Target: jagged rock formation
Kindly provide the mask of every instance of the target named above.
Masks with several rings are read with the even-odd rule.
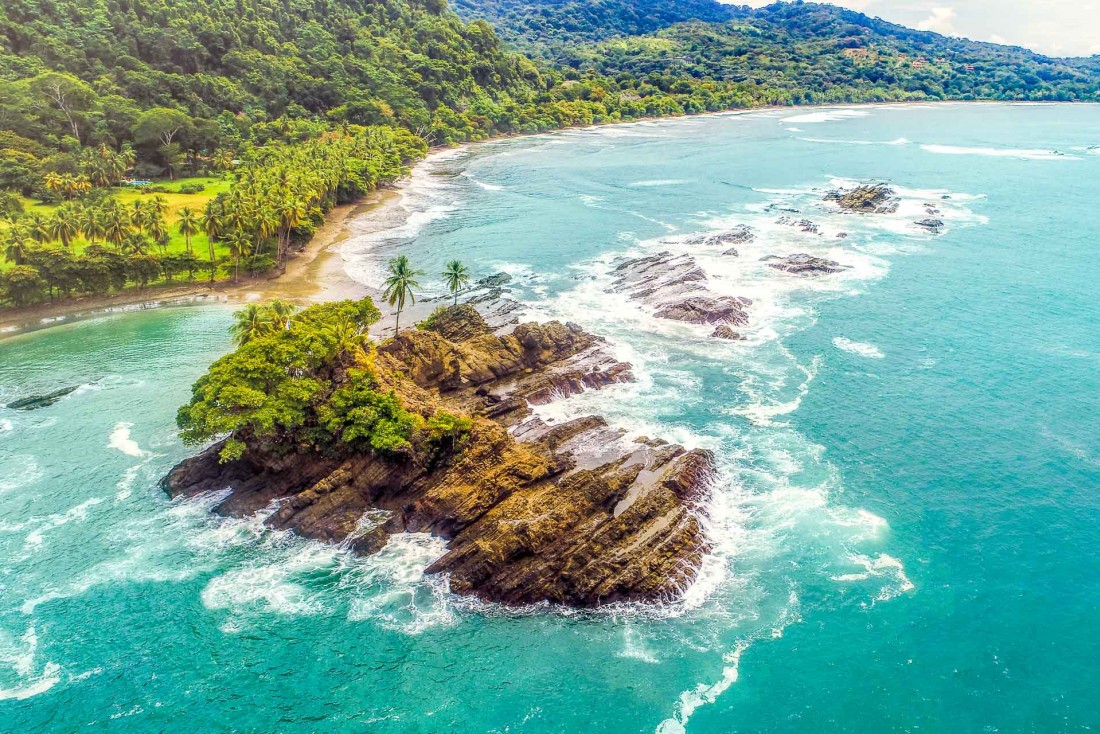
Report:
[[[839,273],[850,268],[835,261],[812,256],[806,253],[798,253],[786,256],[769,255],[761,259],[768,263],[770,267],[796,275],[809,276]]]
[[[718,326],[712,333],[711,337],[720,339],[740,341],[745,340],[744,336],[737,332],[727,325]]]
[[[46,394],[29,396],[25,398],[18,399],[8,403],[6,407],[10,409],[28,411],[46,407],[54,404],[63,398],[77,390],[80,386],[71,386],[54,391]]]
[[[834,202],[842,209],[849,211],[861,213],[893,213],[897,211],[900,202],[892,188],[885,184],[874,184],[861,186],[848,190],[830,192],[824,197],[826,201]]]
[[[728,231],[715,234],[707,234],[695,236],[684,240],[683,243],[689,245],[716,246],[745,244],[755,239],[755,235],[750,227],[746,225],[740,225]],[[738,250],[734,246],[722,253],[731,256],[738,256]]]
[[[615,267],[612,291],[626,294],[628,298],[654,307],[655,317],[696,324],[743,326],[749,322],[745,307],[752,304],[747,298],[716,295],[707,288],[707,276],[692,256],[662,252],[654,255],[626,260]]]
[[[408,330],[376,349],[375,371],[400,397],[407,409],[427,416],[442,407],[475,416],[464,442],[441,455],[411,455],[396,460],[367,453],[344,456],[272,452],[262,441],[251,441],[242,459],[219,465],[217,445],[178,465],[162,482],[172,497],[231,488],[216,511],[235,515],[252,513],[279,502],[266,524],[370,554],[384,546],[390,534],[406,531],[429,532],[448,540],[448,552],[429,567],[428,573],[448,573],[452,591],[506,604],[549,602],[585,607],[626,600],[658,600],[676,597],[694,578],[707,546],[697,513],[713,470],[713,455],[655,441],[624,443],[623,434],[595,415],[552,426],[532,416],[530,405],[632,378],[630,366],[607,355],[604,341],[568,323],[522,324],[511,333],[498,337],[471,306],[459,306],[435,319],[431,331]]]

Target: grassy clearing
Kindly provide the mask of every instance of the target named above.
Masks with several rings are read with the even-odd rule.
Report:
[[[167,202],[166,224],[172,237],[165,248],[157,247],[151,248],[150,252],[160,255],[186,252],[185,237],[177,232],[178,211],[184,207],[190,207],[200,214],[208,202],[220,193],[228,193],[232,183],[230,177],[193,177],[172,181],[167,179],[155,181],[154,186],[166,188],[167,192],[156,193],[130,188],[114,189],[113,198],[125,205],[132,206],[136,200],[146,201],[158,196]],[[49,217],[56,212],[59,205],[24,199],[25,214],[38,214]],[[205,262],[209,259],[208,237],[202,233],[191,237],[192,250],[199,259]],[[202,184],[205,190],[192,194],[179,193],[179,188],[185,184]],[[215,243],[215,256],[217,260],[229,255],[228,247],[222,243]],[[82,236],[73,241],[73,251],[80,254],[88,244]],[[12,263],[0,257],[0,272],[12,267]],[[8,227],[7,223],[0,222],[0,228]]]

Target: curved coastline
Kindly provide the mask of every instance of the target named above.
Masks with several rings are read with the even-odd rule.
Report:
[[[1084,102],[1031,102],[942,100],[778,106],[718,111],[681,116],[657,117],[572,127],[535,133],[503,135],[450,147],[435,147],[422,159],[413,164],[410,175],[390,186],[376,190],[361,201],[339,206],[329,214],[323,226],[300,253],[290,261],[286,272],[272,277],[259,277],[238,283],[184,283],[162,286],[145,293],[126,293],[36,305],[25,308],[0,310],[0,339],[71,322],[118,313],[169,307],[226,304],[277,297],[304,303],[311,303],[363,295],[368,289],[349,275],[335,256],[342,244],[353,235],[352,227],[369,215],[394,210],[413,173],[438,159],[473,147],[513,140],[556,136],[563,133],[636,126],[690,119],[821,109],[898,108],[921,106],[977,105],[984,106],[1044,106],[1100,104]],[[404,224],[404,219],[390,223],[385,229],[395,228]]]

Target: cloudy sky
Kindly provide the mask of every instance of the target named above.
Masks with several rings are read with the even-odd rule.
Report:
[[[829,0],[833,3],[904,25],[978,40],[1024,46],[1049,55],[1063,56],[1100,54],[1100,0]],[[759,8],[771,0],[733,0],[739,4],[748,4]]]

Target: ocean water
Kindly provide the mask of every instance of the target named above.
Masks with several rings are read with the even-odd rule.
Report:
[[[629,431],[715,449],[721,468],[707,512],[713,552],[684,601],[656,608],[622,605],[587,614],[543,607],[509,611],[452,597],[444,580],[421,574],[443,544],[422,534],[395,538],[381,555],[366,559],[262,527],[262,517],[224,520],[207,513],[217,496],[172,503],[155,486],[160,475],[189,452],[174,436],[174,413],[208,363],[229,348],[226,307],[165,309],[70,323],[0,341],[0,401],[77,384],[81,388],[53,406],[26,413],[0,408],[0,730],[25,732],[201,730],[255,732],[1078,732],[1100,724],[1100,330],[1097,326],[1100,109],[1094,106],[902,105],[750,113],[572,131],[447,151],[416,171],[387,230],[365,225],[343,248],[350,274],[375,286],[385,258],[401,250],[431,274],[457,256],[479,276],[508,271],[525,317],[570,319],[603,336],[637,368],[638,382],[578,396],[541,409],[549,420],[599,412]],[[709,329],[654,320],[648,308],[606,291],[618,258],[664,251],[693,254],[718,293],[752,298],[745,342],[710,340]],[[844,215],[820,201],[827,189],[869,179],[889,181],[903,199],[896,215]],[[804,279],[769,268],[760,258],[803,252],[849,266],[838,275]],[[683,240],[743,223],[758,235],[735,256]],[[938,236],[913,225],[930,207],[946,225]],[[776,220],[812,220],[820,235]],[[428,275],[425,296],[442,291],[438,278]]]

